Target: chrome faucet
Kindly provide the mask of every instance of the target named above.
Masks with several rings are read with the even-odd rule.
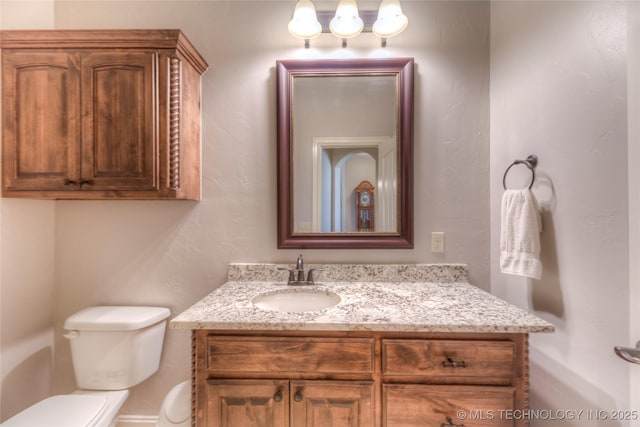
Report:
[[[302,254],[300,254],[298,258],[296,263],[297,281],[299,282],[303,282],[304,280],[304,263]]]
[[[313,274],[314,271],[320,271],[323,269],[313,268],[308,271],[306,281],[305,278],[304,265],[303,256],[300,254],[297,260],[295,269],[278,268],[278,270],[289,271],[288,285],[292,286],[309,285],[315,285]]]

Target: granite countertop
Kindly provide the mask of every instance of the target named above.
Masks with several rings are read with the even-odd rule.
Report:
[[[390,273],[387,269],[380,275],[380,266],[375,266],[377,277],[382,277],[385,281],[372,281],[370,275],[358,269],[358,277],[365,277],[368,281],[324,281],[319,272],[317,284],[301,288],[321,292],[334,292],[342,299],[337,305],[317,311],[299,312],[284,312],[265,310],[255,306],[252,299],[266,292],[280,292],[293,289],[281,280],[272,280],[278,266],[264,264],[266,273],[253,265],[231,264],[229,271],[229,281],[173,319],[170,324],[173,329],[351,331],[446,332],[525,333],[554,331],[553,325],[466,282],[466,268],[456,265],[443,269],[442,265],[422,265],[414,272],[415,266],[392,266],[395,270]],[[334,280],[338,277],[353,279],[354,269],[342,266],[345,274],[337,274],[334,266],[325,266],[330,273],[325,273],[324,279]]]

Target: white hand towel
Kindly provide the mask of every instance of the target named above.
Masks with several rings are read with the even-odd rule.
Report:
[[[542,265],[540,259],[540,240],[541,220],[537,202],[532,192],[528,189],[505,190],[502,198],[501,217],[500,267],[502,272],[536,279],[540,279],[542,271]]]

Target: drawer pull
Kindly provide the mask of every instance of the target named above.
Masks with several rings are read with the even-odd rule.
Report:
[[[439,426],[442,427],[465,427],[465,425],[463,424],[454,424],[451,417],[447,416],[446,419],[446,423],[443,423]]]
[[[71,185],[75,185],[76,183],[75,181],[70,179],[71,178],[64,178],[63,183],[66,186]]]
[[[273,399],[276,402],[281,402],[283,398],[283,394],[281,390],[279,390],[274,394]]]
[[[294,400],[297,402],[301,402],[303,399],[303,395],[301,391],[299,390],[295,392],[294,396]]]
[[[447,360],[442,362],[443,367],[460,368],[458,367],[466,368],[466,364],[465,361],[454,361],[451,357],[447,357]]]

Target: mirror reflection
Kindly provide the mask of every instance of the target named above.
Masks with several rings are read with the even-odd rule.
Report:
[[[278,248],[409,248],[413,247],[412,142],[413,58],[392,58],[388,59],[320,60],[277,60],[278,102]]]
[[[293,91],[295,98],[293,105],[293,154],[294,233],[305,232],[397,232],[397,130],[398,126],[397,115],[397,75],[375,75],[369,76],[348,75],[344,76],[299,76],[293,78]],[[368,227],[358,227],[359,218],[366,212],[359,208],[356,193],[357,186],[364,181],[372,183],[374,187],[370,192],[376,196],[371,212],[376,221],[367,221]]]

